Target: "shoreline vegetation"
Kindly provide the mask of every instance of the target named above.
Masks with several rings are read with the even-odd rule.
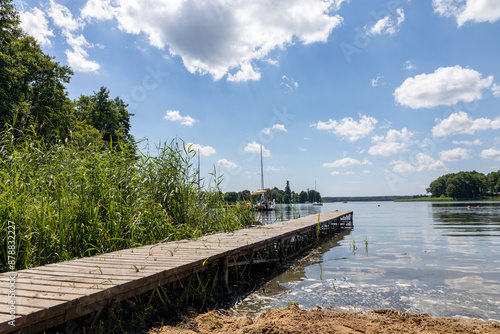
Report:
[[[206,234],[236,230],[250,224],[254,220],[253,211],[239,206],[227,206],[219,187],[222,178],[214,172],[206,184],[199,184],[197,171],[191,162],[196,153],[182,142],[176,141],[156,147],[154,157],[139,153],[138,157],[131,156],[128,152],[104,145],[93,144],[82,148],[72,143],[60,143],[49,146],[40,140],[13,141],[10,132],[4,132],[0,138],[0,229],[6,231],[8,222],[14,222],[16,227],[16,258],[15,269],[23,269],[160,242],[196,238]],[[7,234],[2,234],[0,241],[1,272],[9,271],[8,260]]]
[[[466,199],[456,199],[449,197],[435,197],[430,196],[426,197],[417,198],[409,199],[398,199],[393,201],[398,202],[420,202],[418,201],[425,202],[458,202],[479,201],[500,201],[500,197],[499,196],[491,197],[485,197]]]

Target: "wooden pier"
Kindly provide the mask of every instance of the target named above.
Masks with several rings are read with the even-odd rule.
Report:
[[[232,270],[240,274],[255,264],[280,261],[314,245],[322,235],[335,233],[344,228],[353,228],[353,213],[349,211],[332,211],[283,222],[243,229],[229,233],[220,233],[206,236],[196,240],[162,243],[118,251],[101,255],[0,274],[0,333],[9,333],[13,332],[34,333],[68,322],[85,315],[97,312],[97,317],[103,309],[111,309],[116,303],[150,291],[149,303],[159,288],[168,300],[164,287],[167,284],[195,275],[202,271],[215,268],[222,283],[228,288]],[[9,295],[9,287],[14,291],[15,297]],[[15,326],[11,326],[13,317]],[[14,302],[15,308],[9,307]]]

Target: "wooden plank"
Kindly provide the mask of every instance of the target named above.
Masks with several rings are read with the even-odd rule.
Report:
[[[104,280],[100,282],[96,283],[76,282],[58,281],[52,280],[49,278],[38,279],[28,278],[21,278],[16,280],[16,285],[20,283],[34,285],[42,287],[47,286],[61,287],[80,288],[101,287],[106,288],[106,286],[115,286],[120,283],[111,283]],[[107,282],[106,284],[102,282]],[[44,290],[39,290],[42,291]]]
[[[80,294],[60,293],[43,292],[37,291],[19,290],[21,291],[16,291],[16,296],[31,298],[46,299],[54,300],[71,301],[75,300],[83,296],[85,296]]]
[[[135,248],[20,271],[16,273],[16,297],[19,301],[18,306],[24,316],[21,320],[42,326],[54,325],[93,311],[114,300],[121,300],[152,289],[159,286],[221,263],[221,259],[232,260],[225,265],[235,265],[237,257],[249,255],[253,251],[272,246],[279,242],[301,235],[314,233],[318,225],[318,214],[286,222],[282,222],[226,233],[210,235],[191,241],[186,240],[142,246]],[[322,213],[319,218],[322,225],[339,224],[335,219],[352,219],[352,212],[338,212]],[[4,328],[7,318],[5,312],[1,313],[0,328]],[[11,274],[0,274],[0,281],[8,281]],[[57,315],[64,312],[62,316]]]
[[[187,263],[201,259],[204,256],[197,256],[196,258],[178,257],[162,260],[150,260],[130,258],[110,258],[105,261],[93,259],[89,259],[81,262],[75,263],[75,265],[82,266],[101,267],[99,268],[110,267],[128,268],[131,267],[141,267],[145,266],[155,268],[163,268],[167,269],[172,268],[180,264]]]
[[[63,272],[67,274],[82,274],[89,275],[89,277],[108,279],[127,277],[131,277],[131,279],[139,279],[148,275],[152,275],[158,273],[168,272],[175,273],[178,269],[182,269],[191,264],[183,265],[178,265],[177,267],[167,270],[158,270],[154,271],[148,270],[141,270],[140,267],[138,272],[136,269],[113,269],[91,268],[79,266],[73,266],[69,264],[67,265],[50,266],[39,267],[36,269],[40,271],[51,272]]]
[[[85,288],[76,288],[64,286],[60,286],[40,285],[24,283],[16,284],[16,293],[19,291],[51,292],[52,293],[63,293],[77,294],[85,296],[89,295],[97,291],[102,291],[106,289],[96,286],[89,287]]]
[[[16,306],[16,315],[18,315],[21,319],[21,324],[23,324],[37,321],[37,320],[41,319],[47,315],[47,310],[43,308],[39,308],[26,306]],[[7,314],[7,311],[0,308],[0,313],[3,314]]]
[[[174,253],[170,254],[171,253],[165,254],[156,254],[152,256],[140,256],[142,257],[131,255],[127,255],[116,257],[118,256],[108,256],[106,261],[111,260],[132,260],[130,259],[141,261],[152,261],[163,262],[167,263],[170,261],[174,261],[181,260],[188,255],[192,255],[197,257],[202,258],[209,256],[215,256],[222,253],[218,251],[194,251],[194,252],[187,250],[179,250]]]
[[[98,278],[94,275],[87,272],[83,272],[71,271],[74,269],[68,270],[59,270],[56,268],[51,268],[37,267],[26,271],[29,273],[39,274],[43,275],[48,274],[46,275],[62,276],[66,277],[69,275],[76,278],[93,278],[101,280],[111,279],[112,280],[121,280],[128,281],[133,280],[137,278],[137,276],[117,275],[111,275],[105,278],[100,277]]]
[[[54,275],[50,273],[45,273],[26,273],[18,274],[16,281],[20,279],[49,280],[64,282],[75,283],[106,284],[111,283],[117,284],[124,283],[131,280],[120,280],[116,279],[112,282],[107,279],[100,279],[85,277],[81,277],[70,275],[72,276],[63,275],[65,276],[59,275]]]
[[[64,270],[70,272],[72,271],[85,273],[86,272],[90,274],[95,275],[95,277],[104,277],[116,275],[121,275],[144,276],[144,273],[149,272],[154,273],[162,270],[157,270],[150,268],[147,269],[135,268],[133,266],[125,267],[114,267],[90,265],[81,264],[65,263],[59,263],[57,264],[40,267],[40,270],[49,270],[53,269]]]
[[[159,261],[143,261],[131,259],[124,261],[119,260],[115,261],[111,259],[106,261],[89,258],[90,259],[86,259],[77,261],[71,263],[71,265],[76,266],[92,268],[97,268],[102,270],[107,269],[132,269],[137,270],[137,268],[141,268],[145,270],[151,270],[156,271],[159,269],[170,269],[175,267],[175,263],[170,264],[165,262]]]
[[[16,307],[16,313],[18,313],[18,308],[23,307],[41,309],[47,310],[47,315],[52,315],[62,313],[70,307],[71,303],[70,301],[55,300],[34,298],[32,297],[24,297],[16,295],[15,299]],[[0,295],[0,304],[8,303],[8,301]]]
[[[97,258],[89,258],[84,261],[104,262],[104,263],[116,261],[122,262],[125,261],[143,261],[146,263],[154,265],[155,263],[166,264],[184,259],[180,256],[193,255],[191,256],[200,258],[207,254],[215,254],[215,252],[206,253],[204,252],[187,252],[189,253],[181,252],[165,255],[160,254],[152,256],[135,255],[113,256],[109,256]],[[174,256],[178,254],[179,256]]]
[[[10,314],[6,314],[0,313],[0,333],[8,333],[8,332],[16,330],[16,328],[20,326],[22,319],[22,317],[18,315],[15,315],[13,319],[11,319]],[[9,322],[12,320],[14,320],[14,324],[15,326],[10,325]]]

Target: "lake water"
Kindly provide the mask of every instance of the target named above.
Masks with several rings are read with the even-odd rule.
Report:
[[[346,203],[325,203],[323,207],[314,207],[308,204],[278,207],[275,213],[268,214],[261,220],[274,221],[276,217],[286,219],[329,211],[354,211],[354,229],[345,232],[330,240],[314,252],[312,264],[299,269],[287,271],[266,284],[261,290],[254,293],[233,308],[238,314],[254,316],[272,307],[283,307],[290,303],[297,303],[302,307],[310,309],[316,306],[331,306],[354,309],[392,308],[398,310],[447,317],[466,317],[484,319],[500,319],[500,202],[350,202]]]

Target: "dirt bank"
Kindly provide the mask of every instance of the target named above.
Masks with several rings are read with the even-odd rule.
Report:
[[[305,333],[309,334],[322,333],[439,333],[500,333],[500,322],[493,323],[477,320],[470,320],[446,318],[432,318],[427,315],[404,313],[391,310],[376,310],[364,312],[345,311],[327,308],[317,308],[309,311],[301,309],[293,304],[284,309],[273,309],[263,314],[258,318],[254,320],[250,318],[234,318],[212,311],[192,318],[188,318],[175,327],[167,326],[151,330],[150,334],[187,333],[245,333],[249,334],[266,333],[284,334],[289,333]]]

